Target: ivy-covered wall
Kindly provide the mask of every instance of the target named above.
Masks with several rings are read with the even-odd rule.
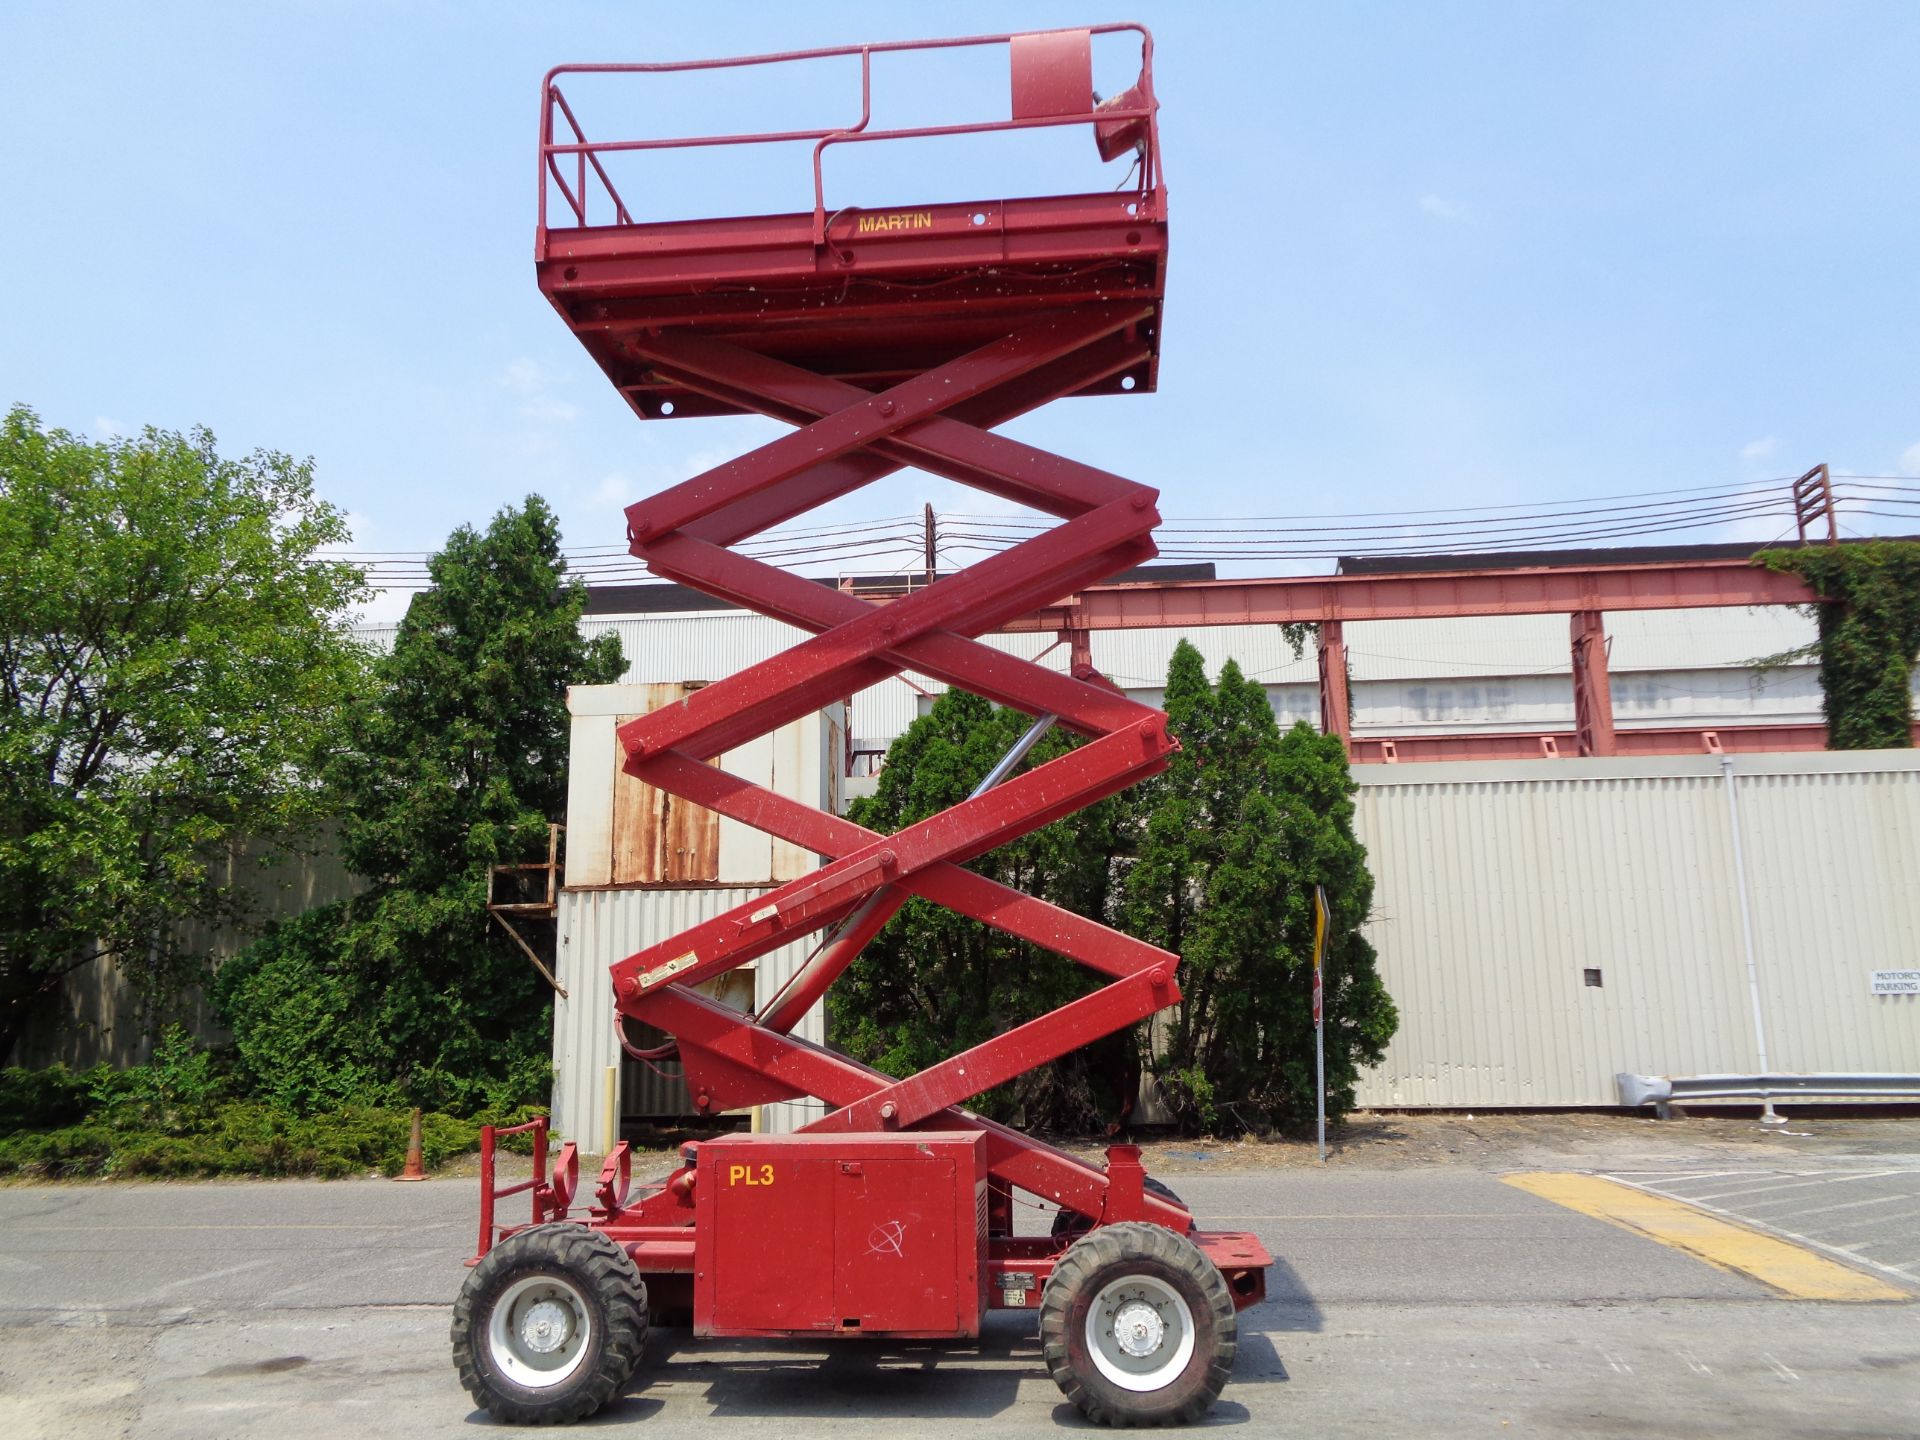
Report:
[[[1875,540],[1834,546],[1767,550],[1754,556],[1756,563],[1801,577],[1827,602],[1818,606],[1818,653],[1830,749],[1911,748],[1913,723],[1912,678],[1920,653],[1920,541]]]

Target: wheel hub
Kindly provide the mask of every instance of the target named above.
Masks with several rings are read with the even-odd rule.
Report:
[[[1115,1314],[1113,1331],[1116,1342],[1124,1353],[1135,1358],[1145,1358],[1159,1349],[1165,1338],[1165,1322],[1153,1307],[1141,1299],[1127,1301]]]
[[[521,1320],[520,1329],[521,1339],[527,1349],[537,1354],[550,1354],[565,1345],[573,1330],[573,1318],[567,1307],[553,1300],[541,1300],[528,1308]]]

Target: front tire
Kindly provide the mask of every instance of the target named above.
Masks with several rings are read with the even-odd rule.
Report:
[[[1055,1267],[1041,1296],[1040,1335],[1047,1366],[1066,1397],[1096,1423],[1123,1426],[1190,1423],[1206,1414],[1226,1384],[1237,1348],[1237,1317],[1230,1292],[1216,1265],[1189,1239],[1158,1225],[1135,1222],[1100,1227],[1076,1241]]]
[[[518,1424],[554,1424],[581,1419],[601,1409],[630,1378],[640,1359],[648,1326],[647,1291],[625,1250],[604,1234],[564,1221],[523,1230],[493,1247],[469,1275],[454,1308],[451,1339],[456,1368],[469,1395],[498,1420]]]

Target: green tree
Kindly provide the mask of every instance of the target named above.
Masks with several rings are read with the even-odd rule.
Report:
[[[1325,967],[1326,1072],[1330,1118],[1350,1110],[1358,1067],[1378,1060],[1397,1025],[1397,1013],[1376,972],[1374,951],[1359,930],[1371,907],[1372,881],[1352,826],[1354,784],[1340,742],[1301,723],[1282,736],[1264,691],[1229,661],[1211,687],[1198,651],[1183,640],[1172,657],[1165,695],[1170,728],[1183,747],[1168,770],[1129,793],[1139,841],[1121,882],[1120,912],[1125,929],[1180,954],[1181,1005],[1150,1027],[1150,1064],[1165,1101],[1182,1127],[1204,1131],[1294,1125],[1315,1113],[1311,987],[1314,885],[1324,885],[1332,917]]]
[[[149,428],[137,437],[97,443],[43,425],[22,406],[0,424],[0,948],[0,1056],[9,1051],[28,1017],[81,965],[115,962],[143,990],[152,1023],[173,988],[196,974],[197,959],[175,943],[180,922],[234,916],[241,901],[218,883],[211,861],[230,840],[292,837],[326,811],[316,763],[333,743],[345,701],[363,688],[366,658],[351,639],[351,608],[364,592],[361,572],[322,555],[349,536],[341,513],[314,496],[311,465],[271,451],[224,459],[205,429],[182,434]]]
[[[1872,540],[1833,546],[1809,546],[1760,552],[1753,559],[1768,568],[1800,575],[1826,602],[1815,607],[1819,639],[1811,646],[1765,659],[1769,667],[1818,654],[1829,749],[1911,748],[1914,718],[1912,678],[1920,661],[1920,543],[1900,540]]]
[[[897,1077],[912,1073],[1097,988],[1102,978],[1075,963],[923,900],[909,900],[829,994],[829,1019],[834,1042],[853,1056]],[[874,796],[856,801],[849,814],[858,823],[889,834],[965,799],[1032,721],[965,692],[949,691],[891,747]],[[980,857],[968,867],[1081,914],[1100,917],[1108,908],[1119,805],[1109,799]],[[971,1103],[983,1113],[1040,1128],[1087,1130],[1116,1111],[1138,1081],[1131,1040],[1124,1035],[1017,1078]],[[1055,730],[1037,745],[1026,763],[1034,766],[1065,752],[1072,742]]]
[[[429,563],[431,587],[413,600],[370,692],[351,708],[352,738],[329,773],[342,803],[342,853],[369,889],[277,931],[223,969],[216,996],[255,1087],[302,1110],[383,1090],[427,1106],[469,1109],[544,1096],[549,1070],[550,992],[519,950],[489,926],[484,904],[489,867],[545,852],[547,824],[564,818],[569,720],[564,697],[569,684],[614,682],[624,669],[617,638],[606,633],[587,643],[578,630],[585,589],[566,580],[556,520],[541,497],[498,513],[484,534],[462,526]]]

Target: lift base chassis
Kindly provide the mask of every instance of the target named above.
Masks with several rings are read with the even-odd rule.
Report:
[[[630,1195],[630,1149],[623,1141],[603,1166],[592,1206],[574,1206],[578,1154],[564,1145],[547,1173],[547,1123],[541,1118],[526,1126],[482,1131],[483,1228],[475,1264],[498,1242],[540,1224],[566,1220],[604,1233],[624,1250],[644,1277],[656,1312],[685,1312],[700,1336],[976,1338],[986,1310],[1035,1308],[1058,1258],[1077,1235],[1014,1236],[1012,1195],[988,1173],[986,1136],[978,1131],[921,1131],[848,1135],[733,1135],[682,1146],[682,1168],[667,1180]],[[1191,1230],[1186,1233],[1224,1276],[1237,1310],[1264,1300],[1269,1253],[1251,1233]],[[1135,1146],[1108,1149],[1109,1207],[1103,1223],[1145,1219],[1145,1170]],[[532,1134],[538,1178],[500,1189],[494,1182],[498,1135]],[[533,1216],[529,1226],[494,1225],[495,1199],[531,1190]],[[665,1199],[687,1215],[679,1224],[643,1223],[634,1208],[647,1199]]]

